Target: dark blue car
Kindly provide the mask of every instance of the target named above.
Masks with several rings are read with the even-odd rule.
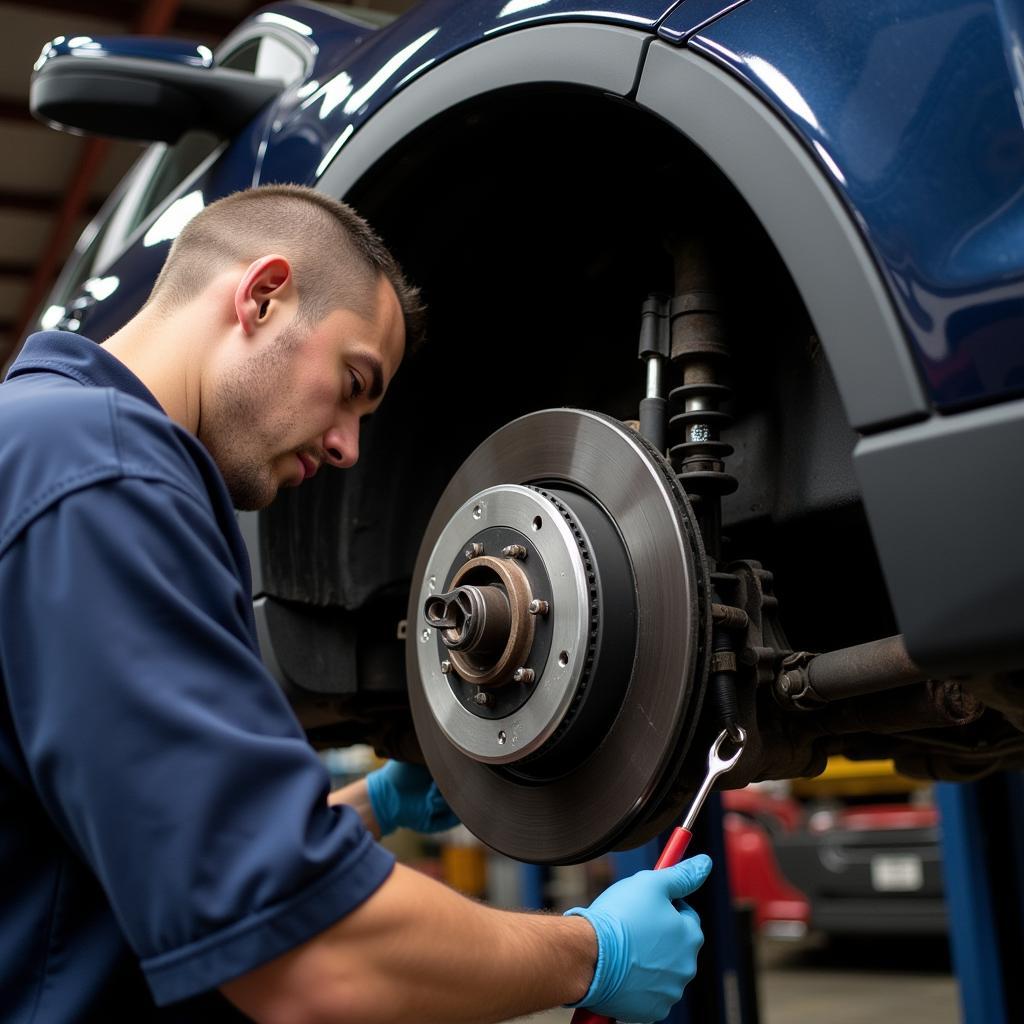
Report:
[[[430,305],[430,343],[407,364],[366,433],[358,467],[324,475],[246,520],[265,658],[317,744],[368,742],[393,756],[425,759],[460,817],[493,847],[531,861],[571,861],[648,839],[673,818],[694,790],[708,744],[722,727],[747,734],[744,757],[728,783],[820,773],[829,754],[893,758],[904,773],[961,779],[1024,764],[1024,72],[1021,5],[1004,0],[891,0],[887,3],[659,0],[580,5],[568,0],[428,0],[384,27],[317,3],[275,3],[250,18],[215,50],[167,41],[61,37],[44,48],[31,87],[34,113],[57,126],[154,142],[86,231],[40,319],[103,340],[140,309],[175,234],[205,203],[253,183],[300,182],[349,201],[378,228]]]

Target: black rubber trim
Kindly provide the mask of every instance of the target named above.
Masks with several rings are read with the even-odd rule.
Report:
[[[859,441],[854,453],[854,465],[895,611],[911,657],[924,669],[939,676],[975,671],[1024,667],[1024,474],[1021,470],[1021,454],[1024,450],[1024,399],[916,424]]]
[[[581,23],[537,26],[493,37],[437,65],[391,99],[363,125],[344,146],[314,187],[335,197],[344,197],[369,170],[409,133],[460,102],[500,89],[529,84],[585,86],[622,97],[632,91],[645,44],[652,34],[615,26]]]
[[[927,416],[928,405],[889,292],[860,233],[819,166],[813,161],[791,129],[761,98],[708,59],[659,41],[648,49],[636,102],[675,126],[709,156],[743,196],[767,231],[793,278],[818,333],[836,381],[851,427],[863,431]]]

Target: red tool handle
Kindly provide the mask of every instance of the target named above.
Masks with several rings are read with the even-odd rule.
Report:
[[[679,863],[685,854],[692,837],[691,831],[681,826],[674,829],[659,858],[655,865],[656,870],[673,866]]]
[[[599,1014],[592,1014],[589,1010],[585,1010],[582,1006],[578,1011],[573,1014],[571,1024],[616,1024],[610,1017],[603,1017]]]
[[[610,1018],[597,1014],[583,1008],[577,1008],[571,1019],[571,1024],[615,1024]]]
[[[656,870],[673,866],[680,862],[685,854],[693,834],[687,829],[680,826],[674,829],[655,865]],[[614,1024],[611,1018],[597,1014],[583,1008],[577,1008],[571,1019],[571,1024]]]

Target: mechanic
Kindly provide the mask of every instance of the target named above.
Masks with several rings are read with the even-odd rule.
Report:
[[[450,825],[453,817],[424,768],[393,763],[328,798],[328,776],[258,654],[248,564],[232,507],[258,510],[326,465],[345,468],[357,462],[360,418],[374,412],[421,324],[418,298],[375,233],[347,207],[306,188],[268,185],[208,205],[179,233],[147,303],[102,346],[72,333],[48,332],[31,336],[0,389],[0,807],[0,876],[5,894],[0,925],[0,1007],[4,1021],[36,1022],[254,1019],[267,1022],[491,1022],[561,1004],[585,1005],[629,1022],[661,1019],[692,976],[702,936],[697,915],[681,901],[706,878],[711,861],[699,856],[663,872],[642,872],[609,888],[590,906],[552,917],[492,910],[396,863],[374,837],[401,825],[427,830]]]

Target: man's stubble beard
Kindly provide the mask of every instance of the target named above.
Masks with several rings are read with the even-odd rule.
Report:
[[[283,453],[279,446],[280,438],[288,433],[289,422],[272,418],[281,382],[287,379],[287,365],[291,354],[301,339],[302,333],[293,323],[275,339],[272,345],[253,354],[240,368],[234,377],[224,381],[203,410],[197,436],[210,453],[221,472],[235,508],[239,510],[253,511],[265,508],[277,496],[278,486],[271,464],[274,457]]]

